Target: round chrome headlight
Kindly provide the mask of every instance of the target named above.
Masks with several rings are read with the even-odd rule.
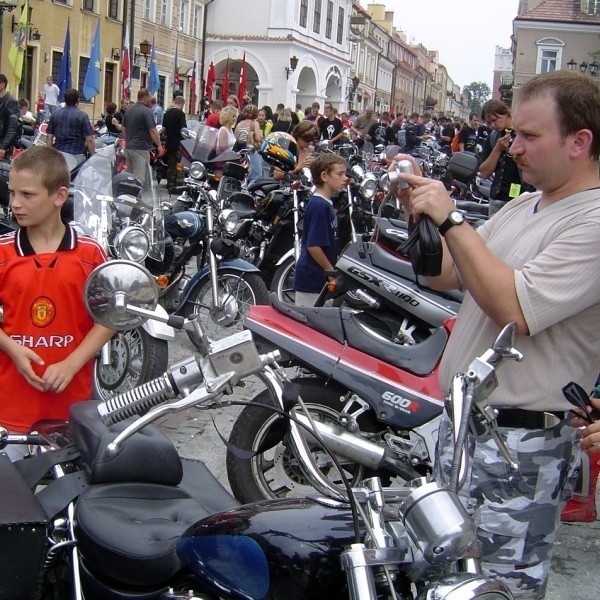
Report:
[[[224,229],[228,233],[233,233],[239,221],[239,217],[237,213],[233,210],[229,209],[223,209],[220,213],[218,218],[219,222]]]
[[[370,173],[365,176],[360,185],[360,191],[362,196],[366,199],[371,200],[375,195],[378,187],[376,177]]]
[[[358,179],[362,179],[365,175],[365,172],[363,168],[359,165],[356,165],[352,166],[351,171],[352,175]]]
[[[206,172],[206,168],[204,164],[198,161],[194,161],[191,165],[189,169],[189,175],[193,178],[199,180],[204,179]]]
[[[140,263],[147,257],[149,250],[149,240],[146,232],[137,226],[130,226],[121,230],[116,236],[114,246],[117,257],[121,259],[134,261]]]

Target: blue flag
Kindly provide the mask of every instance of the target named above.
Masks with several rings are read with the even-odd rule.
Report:
[[[156,58],[155,50],[154,37],[153,40],[151,54],[151,59],[149,71],[148,84],[148,89],[151,94],[155,94],[160,88],[160,82],[157,63]]]
[[[100,24],[98,20],[95,31],[90,54],[90,59],[87,72],[84,80],[83,89],[84,100],[89,101],[99,94],[101,88],[100,81],[101,62],[100,61],[100,34],[99,30]]]
[[[61,61],[59,67],[57,84],[59,89],[58,102],[64,102],[64,94],[66,90],[72,88],[71,65],[70,34],[70,23],[68,19],[67,29],[66,32]]]

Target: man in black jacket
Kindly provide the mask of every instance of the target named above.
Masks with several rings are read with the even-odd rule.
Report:
[[[186,125],[186,120],[184,111],[185,101],[183,96],[176,96],[173,101],[173,105],[165,113],[162,124],[166,134],[166,141],[165,145],[167,164],[167,189],[171,195],[178,184],[178,164],[181,160],[180,143],[182,139],[181,131]]]
[[[20,108],[17,101],[7,90],[8,80],[4,74],[0,74],[0,159],[9,158],[15,141],[18,135],[19,127]]]

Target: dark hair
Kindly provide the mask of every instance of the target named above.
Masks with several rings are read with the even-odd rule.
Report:
[[[273,112],[272,108],[268,105],[264,105],[266,106],[263,106],[261,110],[263,110],[265,113],[267,121],[268,120],[273,120]]]
[[[20,98],[18,102],[20,108],[27,107],[29,107],[30,106],[29,101],[25,98]]]
[[[50,194],[56,192],[62,187],[68,188],[70,184],[70,177],[68,168],[64,156],[57,150],[48,146],[32,146],[15,158],[12,162],[11,168],[16,171],[29,171],[39,177],[41,183]]]
[[[4,84],[6,86],[8,85],[8,81],[7,77],[3,74],[0,74],[0,84]]]
[[[473,119],[474,118],[478,118],[478,114],[476,112],[473,112],[469,113],[469,121]]]
[[[75,88],[71,88],[66,90],[64,96],[65,104],[68,106],[72,106],[76,105],[79,101],[80,97],[79,91]]]
[[[107,114],[114,114],[117,108],[117,106],[115,102],[109,101],[106,106],[106,110]]]
[[[518,91],[515,105],[540,96],[549,96],[554,100],[559,124],[563,138],[580,130],[589,130],[592,134],[593,139],[590,148],[590,156],[596,161],[600,156],[600,91],[594,80],[575,72],[563,71],[554,71],[531,78]]]
[[[323,172],[329,173],[333,169],[334,165],[343,164],[346,168],[347,164],[345,159],[340,156],[333,153],[321,153],[311,162],[310,169],[314,184],[317,186],[323,185],[323,181],[321,176]]]
[[[138,101],[142,101],[143,100],[151,95],[148,89],[146,88],[140,88],[137,95],[137,99]]]
[[[292,136],[296,139],[302,139],[307,142],[311,142],[316,141],[320,139],[320,132],[318,126],[311,120],[304,119],[295,126],[292,132]]]
[[[493,99],[488,101],[483,105],[481,113],[481,119],[486,121],[491,117],[503,116],[507,115],[510,116],[511,114],[509,107],[508,107],[498,100]]]

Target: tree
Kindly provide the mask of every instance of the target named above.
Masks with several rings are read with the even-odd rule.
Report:
[[[483,104],[486,102],[490,95],[491,91],[488,85],[482,82],[473,82],[463,88],[463,93],[467,95],[468,99],[467,104],[469,106],[470,112],[474,112],[480,115]]]

